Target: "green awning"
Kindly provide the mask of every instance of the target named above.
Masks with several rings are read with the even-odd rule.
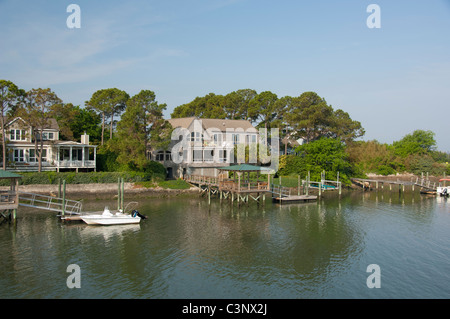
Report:
[[[247,164],[241,164],[239,165],[235,165],[223,167],[219,167],[218,169],[222,170],[231,171],[250,172],[255,172],[259,171],[259,172],[263,171],[270,172],[272,171],[272,169],[265,167],[258,166]]]
[[[3,170],[0,170],[0,179],[15,178],[22,178],[22,176],[15,173]]]

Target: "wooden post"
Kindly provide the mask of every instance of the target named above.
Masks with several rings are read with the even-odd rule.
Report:
[[[121,185],[120,187],[121,182],[121,178],[119,176],[118,181],[118,192],[117,199],[118,197],[117,202],[117,210],[120,210],[120,205],[121,189]]]
[[[337,178],[338,194],[341,195],[341,182],[339,182],[339,170],[337,173]]]
[[[319,182],[319,198],[321,195],[321,188],[322,182]]]
[[[65,200],[66,190],[66,182],[67,181],[63,180],[63,195],[62,216],[66,215],[65,214],[65,210],[66,204]]]
[[[209,184],[208,186],[208,203],[210,206],[211,202],[211,188]]]
[[[298,177],[298,184],[297,195],[300,196],[300,174]]]
[[[310,177],[310,173],[308,170],[308,173],[306,181],[306,195],[309,195],[309,189]]]
[[[121,187],[121,208],[123,212],[124,206],[124,180],[122,177],[121,184],[122,184]]]

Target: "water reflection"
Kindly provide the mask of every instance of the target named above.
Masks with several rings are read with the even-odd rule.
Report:
[[[102,237],[107,244],[113,237],[118,237],[119,240],[123,240],[125,234],[131,232],[136,232],[140,230],[140,224],[133,224],[131,225],[121,225],[103,226],[105,227],[99,226],[86,226],[82,227],[80,234],[82,241],[86,241],[97,240]]]
[[[422,279],[421,286],[427,288],[431,295],[436,294],[433,285],[441,294],[446,289],[440,282],[449,277],[442,269],[447,267],[450,220],[447,198],[426,198],[417,193],[375,192],[354,192],[341,197],[327,195],[315,202],[281,205],[266,202],[265,206],[252,203],[238,207],[226,201],[213,200],[209,206],[206,200],[195,198],[157,199],[141,200],[139,210],[149,218],[138,225],[88,226],[82,223],[61,223],[52,215],[32,212],[21,215],[16,226],[0,227],[0,267],[13,270],[8,275],[0,274],[1,297],[62,298],[298,298],[397,297],[407,290],[414,296],[420,293],[409,287],[404,267],[405,261],[410,264],[409,272]],[[365,285],[367,265],[375,261],[385,268],[383,289],[369,292]],[[65,284],[67,264],[79,264],[83,273],[82,290],[68,290]],[[422,275],[422,269],[431,269],[440,276],[437,281]],[[95,209],[109,203],[94,202],[85,204]]]

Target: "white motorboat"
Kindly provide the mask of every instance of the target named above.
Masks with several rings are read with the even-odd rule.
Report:
[[[436,192],[438,195],[443,196],[449,196],[450,194],[450,186],[446,186],[445,183],[446,181],[450,181],[450,179],[443,179],[439,180],[440,184],[438,188],[437,186]],[[443,186],[442,184],[441,186],[441,182],[444,182]]]
[[[90,225],[110,225],[131,224],[135,224],[140,223],[141,219],[145,219],[146,217],[140,214],[138,211],[134,210],[129,214],[123,214],[120,210],[114,214],[105,206],[103,213],[82,215],[80,217],[84,222]]]

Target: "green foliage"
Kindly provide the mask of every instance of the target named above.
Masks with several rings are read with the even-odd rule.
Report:
[[[117,161],[118,153],[113,150],[112,149],[108,144],[111,141],[107,141],[109,142],[103,146],[98,147],[97,151],[96,160],[96,166],[98,171],[113,172],[122,170],[120,165]]]
[[[172,180],[162,181],[158,183],[158,185],[164,188],[169,189],[188,189],[191,187],[190,184],[185,181],[181,179],[176,179],[178,180]]]
[[[144,164],[143,172],[146,173],[147,179],[153,178],[164,179],[165,179],[166,175],[166,170],[164,166],[160,163],[155,161],[147,161],[145,165]]]
[[[66,184],[80,184],[103,183],[117,183],[119,178],[124,178],[124,182],[138,182],[145,181],[148,176],[145,172],[81,172],[77,173],[73,172],[25,172],[19,174],[23,177],[19,180],[21,185],[58,184],[60,179],[66,181]],[[5,180],[1,182],[1,186],[5,186],[9,185],[9,181]]]
[[[418,175],[422,173],[428,173],[435,176],[441,176],[448,170],[448,165],[441,163],[437,163],[432,157],[428,155],[423,155],[415,154],[407,157],[405,161],[408,171],[414,174]]]
[[[163,112],[166,108],[166,104],[159,104],[156,100],[155,93],[149,90],[142,90],[128,101],[126,110],[117,126],[117,142],[114,144],[118,154],[117,161],[123,165],[127,165],[135,170],[142,170],[147,161],[146,151],[150,142],[153,149],[162,149],[167,148],[170,142],[171,128],[170,123],[163,119]]]
[[[396,154],[402,157],[407,157],[408,155],[419,154],[427,154],[435,148],[436,142],[434,138],[435,134],[431,131],[416,130],[412,134],[408,134],[399,141],[394,142],[393,145]]]
[[[356,142],[348,143],[346,150],[349,155],[349,159],[352,164],[362,172],[371,173],[375,173],[385,175],[393,174],[405,170],[404,160],[402,158],[395,154],[394,149],[391,145],[386,144],[382,144],[377,141],[360,141]]]
[[[105,144],[104,143],[104,136],[106,121],[106,117],[110,116],[110,139],[112,139],[113,126],[114,122],[114,115],[120,114],[125,108],[127,100],[129,99],[129,95],[124,91],[120,90],[116,88],[110,88],[108,89],[102,89],[95,92],[92,96],[90,100],[85,102],[88,109],[94,111],[101,116],[102,120],[101,141],[101,145]]]
[[[395,174],[396,172],[391,166],[385,165],[381,165],[376,169],[376,173],[380,175],[386,175],[384,176]]]
[[[325,170],[328,179],[336,180],[337,176],[337,172],[339,172],[340,180],[345,184],[350,184],[350,178],[354,171],[352,166],[349,161],[348,156],[345,150],[345,146],[340,140],[324,138],[299,146],[296,150],[296,155],[286,155],[281,157],[278,175],[298,175],[305,176],[310,171],[311,180],[320,180],[321,174]]]
[[[286,114],[286,120],[292,131],[292,135],[297,138],[301,137],[308,142],[324,137],[338,138],[347,143],[365,134],[360,122],[351,119],[349,114],[340,109],[335,111],[331,105],[328,105],[326,101],[314,92],[304,92],[298,97],[291,98]]]

